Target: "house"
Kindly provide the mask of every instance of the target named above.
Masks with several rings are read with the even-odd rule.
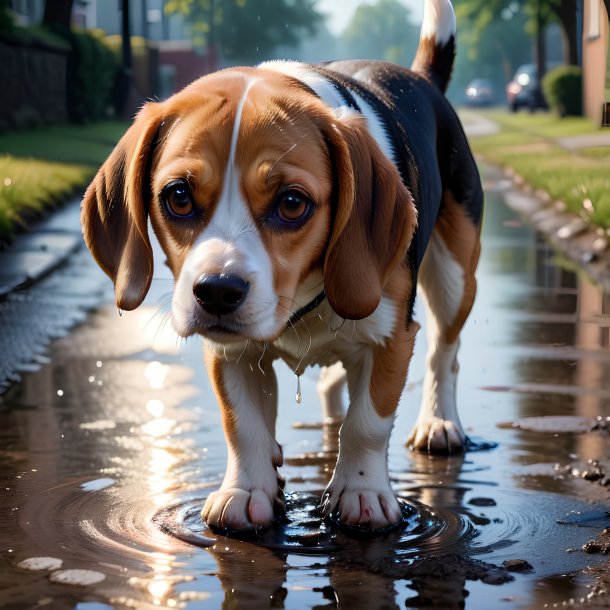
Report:
[[[610,126],[610,0],[584,0],[582,49],[583,85],[583,112],[596,123],[603,126]]]

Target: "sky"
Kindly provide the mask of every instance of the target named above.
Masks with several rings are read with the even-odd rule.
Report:
[[[316,7],[323,13],[329,15],[328,24],[330,30],[334,35],[338,34],[346,27],[357,8],[360,4],[370,4],[374,3],[373,1],[367,2],[363,2],[363,0],[318,0]],[[400,0],[402,4],[410,8],[413,21],[418,23],[422,20],[423,6],[423,0]]]

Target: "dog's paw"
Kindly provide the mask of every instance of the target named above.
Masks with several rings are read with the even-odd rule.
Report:
[[[411,449],[431,453],[439,453],[448,454],[461,452],[464,450],[466,438],[460,424],[453,421],[435,417],[428,420],[416,423],[407,441],[407,446]]]
[[[345,525],[374,530],[387,528],[397,524],[403,519],[399,503],[390,488],[386,490],[372,489],[338,489],[331,483],[323,495],[321,508],[325,517],[333,517]]]
[[[282,510],[284,506],[283,495],[280,490],[275,497],[261,489],[246,490],[238,488],[222,488],[208,497],[201,513],[203,519],[209,527],[226,531],[234,531],[250,529],[268,525],[273,521],[276,514]]]

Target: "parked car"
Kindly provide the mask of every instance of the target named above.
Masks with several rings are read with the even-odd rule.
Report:
[[[508,84],[506,88],[506,93],[509,109],[515,113],[522,106],[534,111],[537,108],[546,108],[547,104],[538,86],[538,79],[537,66],[534,64],[524,64],[517,69],[513,78]],[[558,65],[557,63],[548,64],[547,71],[552,69]]]
[[[466,100],[466,104],[474,106],[484,106],[493,104],[495,101],[495,93],[493,85],[489,80],[482,78],[478,78],[471,81],[467,86],[465,90]]]

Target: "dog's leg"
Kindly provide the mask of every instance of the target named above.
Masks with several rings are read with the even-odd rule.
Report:
[[[383,345],[365,347],[344,359],[351,402],[346,417],[339,434],[339,454],[335,472],[323,496],[323,510],[326,515],[333,513],[345,524],[369,527],[373,529],[386,527],[401,521],[401,511],[390,484],[387,463],[388,445],[396,408],[403,388],[418,326],[415,322],[407,326],[400,320],[394,336]]]
[[[283,481],[276,470],[283,463],[281,450],[275,439],[275,423],[277,408],[277,382],[270,358],[254,359],[254,365],[250,367],[250,360],[245,354],[237,361],[228,361],[206,348],[206,362],[211,380],[222,411],[224,429],[228,451],[227,468],[221,488],[209,496],[202,511],[202,517],[209,525],[224,529],[236,530],[268,524],[272,521],[277,510],[283,508]]]
[[[424,381],[422,402],[418,418],[407,442],[411,448],[423,451],[449,453],[464,450],[465,437],[456,406],[456,385],[458,369],[457,355],[459,344],[459,335],[473,305],[476,291],[475,272],[480,250],[479,239],[479,229],[447,192],[439,218],[420,268],[419,281],[426,307],[427,338],[428,342],[427,367]]]
[[[332,422],[344,420],[345,412],[342,395],[347,379],[345,370],[340,362],[338,362],[328,367],[322,367],[320,373],[317,389],[321,404],[322,410],[322,417],[324,422]]]

